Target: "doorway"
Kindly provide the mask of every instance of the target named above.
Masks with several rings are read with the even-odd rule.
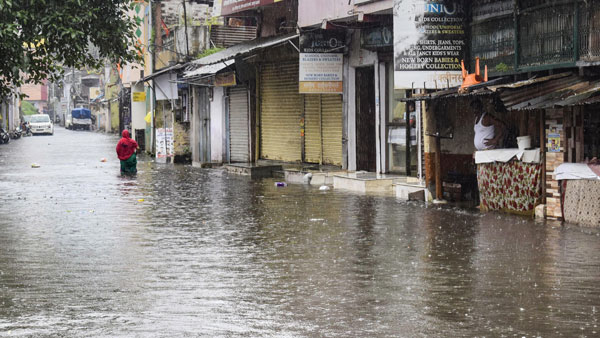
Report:
[[[198,160],[201,163],[207,163],[211,162],[210,145],[210,95],[209,91],[213,89],[206,87],[199,87],[198,92],[199,93],[197,104],[198,114],[196,114],[197,124],[198,146],[199,153]]]
[[[356,79],[355,83],[356,89],[356,158],[357,170],[363,170],[371,172],[375,172],[377,167],[376,140],[375,101],[375,87],[374,66],[366,67],[356,68]]]

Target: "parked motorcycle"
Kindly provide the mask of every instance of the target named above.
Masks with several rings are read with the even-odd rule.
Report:
[[[22,133],[21,127],[19,126],[14,130],[10,132],[9,131],[10,137],[10,138],[15,139],[17,139],[21,137]]]
[[[0,144],[5,144],[10,142],[10,138],[9,134],[4,128],[0,128]]]

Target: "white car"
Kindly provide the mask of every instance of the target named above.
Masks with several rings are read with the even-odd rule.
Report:
[[[48,114],[36,114],[30,116],[30,129],[33,134],[48,134],[53,135],[54,130],[52,122]]]

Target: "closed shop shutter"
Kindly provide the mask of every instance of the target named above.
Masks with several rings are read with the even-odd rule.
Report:
[[[305,126],[305,159],[307,162],[328,164],[341,166],[342,158],[342,95],[325,94],[321,95],[307,94],[304,98]]]
[[[321,104],[320,99],[321,95],[317,94],[306,94],[304,97],[305,131],[304,149],[305,151],[305,161],[311,163],[321,163],[321,125],[320,116]]]
[[[302,107],[301,97],[298,91],[298,62],[280,62],[282,63],[266,64],[262,66],[260,80],[260,98],[261,114],[260,118],[261,144],[261,157],[267,159],[289,161],[301,161],[301,146],[300,123]]]
[[[248,94],[246,88],[242,87],[231,87],[229,90],[229,135],[230,157],[230,162],[249,162],[249,123]]]
[[[340,166],[342,165],[342,131],[343,127],[342,116],[343,104],[342,95],[331,94],[322,95],[321,104],[322,108],[323,152],[324,164],[328,164]]]

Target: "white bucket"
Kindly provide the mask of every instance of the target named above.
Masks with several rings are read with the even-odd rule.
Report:
[[[531,137],[529,136],[520,136],[522,137],[517,137],[517,141],[519,150],[525,150],[531,147]]]

